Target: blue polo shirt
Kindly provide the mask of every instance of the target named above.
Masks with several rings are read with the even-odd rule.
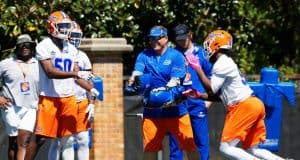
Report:
[[[157,55],[152,48],[147,49],[141,52],[137,57],[134,70],[141,72],[145,74],[151,74],[152,78],[150,85],[150,90],[161,87],[165,87],[171,78],[175,77],[183,80],[186,74],[185,59],[181,53],[175,49],[168,47],[166,51],[161,55]],[[143,112],[144,117],[161,118],[173,117],[177,117],[188,113],[186,106],[187,105],[181,104],[176,106],[167,108],[160,108],[154,109],[144,108],[144,114]]]
[[[204,56],[203,53],[203,48],[198,45],[194,44],[194,47],[193,54],[198,57],[202,68],[204,72],[207,77],[211,77],[212,65]],[[198,115],[200,111],[203,112],[207,112],[204,101],[200,99],[195,99],[189,98],[187,101],[187,105],[189,113],[192,115]],[[185,81],[187,80],[191,80],[192,82],[191,88],[192,88],[202,93],[206,92],[195,70],[189,65],[187,67],[187,74],[190,74],[190,79],[185,79]],[[177,49],[183,53],[185,51],[182,51],[178,48],[175,49]]]

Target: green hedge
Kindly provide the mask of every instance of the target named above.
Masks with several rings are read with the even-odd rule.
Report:
[[[231,0],[227,1],[213,0],[158,0],[154,1],[146,0],[79,0],[75,1],[69,0],[25,0],[21,1],[15,0],[2,0],[0,3],[0,33],[2,52],[14,47],[16,37],[22,33],[28,33],[37,40],[46,35],[46,19],[51,12],[58,10],[62,10],[69,14],[71,18],[80,24],[84,32],[84,37],[125,37],[130,44],[134,45],[134,53],[129,55],[124,56],[125,67],[125,74],[130,74],[136,56],[147,44],[144,38],[148,31],[153,25],[160,24],[170,28],[179,23],[185,23],[189,25],[194,32],[195,41],[201,44],[205,36],[213,30],[218,29],[228,30],[234,36],[234,48],[239,52],[238,58],[239,64],[245,74],[257,74],[262,67],[271,66],[278,68],[282,74],[299,73],[300,69],[299,47],[300,41],[300,26],[299,22],[300,16],[300,1],[292,0],[267,0],[263,1],[255,0],[251,1]]]

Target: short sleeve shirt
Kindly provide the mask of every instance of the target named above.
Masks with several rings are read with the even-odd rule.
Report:
[[[8,98],[12,100],[15,105],[22,107],[33,108],[37,108],[39,92],[39,72],[38,61],[34,58],[30,59],[29,61],[25,62],[18,60],[14,57],[10,57],[0,62],[0,75],[3,85],[3,95]]]
[[[146,74],[152,74],[152,81],[150,85],[150,90],[156,88],[165,87],[171,78],[178,78],[183,80],[186,72],[184,56],[178,51],[172,48],[168,48],[161,56],[156,55],[156,54],[152,48],[145,50],[139,54],[136,61],[134,70]],[[180,105],[168,108],[160,109],[150,109],[144,108],[144,117],[174,117],[182,115],[187,113],[186,106],[184,105]]]
[[[187,65],[187,71],[184,83],[188,83],[192,85],[190,87],[196,90],[201,93],[205,92],[205,90],[195,70],[189,65]],[[210,78],[211,77],[212,65],[203,55],[203,48],[200,46],[194,43],[194,48],[192,52],[196,57],[198,57],[200,64],[206,76]],[[199,112],[207,112],[207,110],[204,102],[202,99],[198,99],[191,98],[187,99],[187,106],[190,114],[193,115],[199,115]],[[184,51],[182,51],[178,48],[175,48],[182,52],[183,55]]]
[[[250,97],[253,92],[240,72],[237,66],[231,58],[225,55],[222,55],[216,62],[213,66],[211,81],[211,84],[213,92],[219,96],[225,106],[229,106],[235,104],[244,100],[249,97]]]
[[[83,70],[87,71],[91,71],[92,67],[91,63],[87,55],[83,51],[79,50],[78,51],[78,61],[79,59],[78,64],[79,68],[82,72]],[[77,101],[82,101],[82,100],[87,98],[87,94],[86,90],[81,87],[78,85],[76,85],[75,88],[75,93]]]
[[[46,38],[37,45],[36,50],[36,56],[39,61],[50,59],[56,69],[63,71],[70,72],[74,70],[74,63],[78,63],[78,50],[72,45],[70,43],[64,42],[62,51],[54,44],[50,38]],[[59,79],[54,79],[48,78],[42,67],[40,65],[40,81],[41,95],[45,96],[54,97],[68,97],[74,95],[75,95],[75,93],[74,89],[75,83],[73,78]]]

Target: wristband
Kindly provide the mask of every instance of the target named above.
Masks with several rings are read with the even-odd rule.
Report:
[[[95,96],[91,96],[91,100],[96,100],[98,98]]]

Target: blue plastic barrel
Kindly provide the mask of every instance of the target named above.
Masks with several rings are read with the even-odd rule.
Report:
[[[101,78],[100,77],[96,77],[93,79],[94,83],[94,88],[97,89],[98,93],[99,91],[98,99],[102,101],[103,101],[103,82]]]
[[[278,70],[277,70],[274,68],[270,68],[264,67],[266,68],[262,68],[260,74],[261,78],[260,76],[260,82],[263,83],[268,83],[275,84],[279,83],[279,74]]]

